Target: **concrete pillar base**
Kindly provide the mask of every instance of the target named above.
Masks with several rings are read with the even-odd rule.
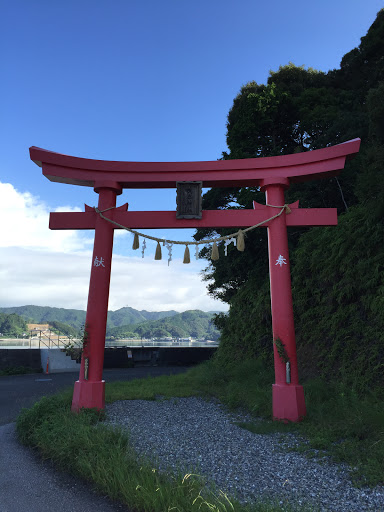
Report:
[[[273,410],[273,418],[276,420],[298,422],[302,420],[306,414],[306,410],[303,387],[301,385],[287,384],[272,384]]]
[[[97,381],[95,382],[83,380],[84,381],[76,381],[74,387],[73,399],[72,404],[71,410],[74,412],[78,412],[82,408],[95,408],[99,410],[104,409],[105,405],[105,381]]]

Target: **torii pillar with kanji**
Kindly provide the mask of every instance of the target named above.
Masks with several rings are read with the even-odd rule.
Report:
[[[306,411],[303,387],[299,384],[292,298],[287,229],[286,229],[286,216],[279,216],[268,227],[268,239],[271,309],[272,315],[272,326],[274,345],[274,355],[275,383],[272,388],[273,417],[285,420],[297,421],[306,415]],[[261,180],[261,188],[266,194],[266,204],[273,206],[284,204],[284,190],[290,186],[287,178],[267,179]],[[281,340],[289,360],[288,367],[289,375],[287,375],[287,364],[279,355],[276,341]],[[308,220],[314,225],[316,213],[309,212]],[[332,212],[326,212],[329,213],[328,225],[333,225]]]
[[[285,213],[268,222],[263,222],[276,215],[276,207],[283,208],[285,204],[284,191],[293,183],[335,176],[344,168],[346,159],[359,151],[360,138],[339,145],[309,152],[282,156],[237,160],[198,162],[123,162],[91,160],[59,154],[35,147],[30,148],[31,159],[41,167],[44,174],[50,181],[92,187],[99,194],[98,209],[108,220],[103,219],[94,208],[86,206],[84,213],[50,213],[50,229],[95,229],[95,234],[86,319],[86,341],[83,352],[79,379],[75,384],[72,406],[73,412],[85,408],[104,409],[105,383],[102,379],[114,229],[120,228],[109,220],[131,229],[197,228],[244,228],[261,223],[268,228],[269,260],[273,340],[274,344],[275,382],[273,386],[273,417],[278,420],[299,421],[306,415],[303,387],[299,384],[298,374],[287,235],[287,226],[328,226],[337,224],[337,210],[333,208],[319,209],[300,209],[297,202],[288,206]],[[116,208],[116,198],[124,188],[176,188],[176,182],[201,181],[204,187],[260,187],[266,193],[266,205],[255,203],[252,210],[205,210],[199,219],[177,219],[176,211],[144,212],[127,212],[128,204]],[[288,358],[286,362],[277,351],[279,342]]]

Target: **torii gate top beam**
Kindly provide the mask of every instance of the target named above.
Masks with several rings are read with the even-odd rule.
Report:
[[[280,182],[285,180],[294,183],[337,175],[344,167],[346,158],[358,152],[360,145],[360,139],[354,139],[341,144],[321,149],[301,153],[279,156],[231,160],[184,162],[131,162],[94,160],[65,155],[34,147],[30,147],[30,158],[42,168],[43,174],[51,181],[82,186],[95,187],[102,183],[109,182],[119,183],[122,188],[176,188],[176,181],[202,181],[204,187],[227,187],[260,186],[261,182],[273,180]]]

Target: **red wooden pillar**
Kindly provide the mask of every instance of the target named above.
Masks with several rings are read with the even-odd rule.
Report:
[[[82,357],[79,379],[75,384],[72,405],[72,411],[79,411],[81,407],[103,409],[105,404],[105,383],[102,379],[105,343],[111,267],[113,244],[114,228],[112,224],[97,216],[95,224],[95,233],[86,318],[85,329],[86,341]],[[98,209],[102,211],[116,206],[116,197],[122,190],[117,182],[101,182],[95,184],[95,192],[99,193]]]
[[[281,420],[298,421],[306,415],[306,411],[303,387],[299,386],[294,323],[288,244],[286,221],[286,213],[271,221],[268,228],[269,266],[273,340],[281,340],[289,360],[288,370],[286,362],[279,356],[275,342],[274,348],[275,382],[272,387],[273,403],[273,418]],[[285,178],[263,179],[261,189],[266,192],[266,205],[281,206],[285,205],[284,191],[289,185],[289,180]],[[277,208],[270,208],[271,216],[276,214]]]

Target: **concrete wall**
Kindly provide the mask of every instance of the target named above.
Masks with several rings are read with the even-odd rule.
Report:
[[[18,367],[22,366],[28,368],[39,370],[41,369],[41,364],[40,351],[37,349],[0,349],[0,370],[4,370],[10,367]]]
[[[185,366],[197,364],[212,357],[218,347],[153,347],[155,348],[147,347],[121,348],[105,348],[104,368],[116,368],[138,366]]]
[[[46,373],[47,361],[49,356],[48,373],[72,372],[79,372],[80,368],[80,363],[78,363],[59,349],[40,349],[41,360],[41,364],[44,373]]]
[[[197,364],[212,357],[217,347],[200,348],[196,347],[185,348],[179,347],[174,347],[170,348],[166,347],[155,348],[143,347],[128,348],[118,348],[109,348],[105,349],[104,368],[128,368],[134,366],[185,366]],[[79,372],[80,368],[80,364],[73,360],[59,349],[0,349],[0,370],[10,367],[22,366],[39,370],[42,368],[45,373],[46,371],[47,360],[49,356],[49,373],[66,372]]]

